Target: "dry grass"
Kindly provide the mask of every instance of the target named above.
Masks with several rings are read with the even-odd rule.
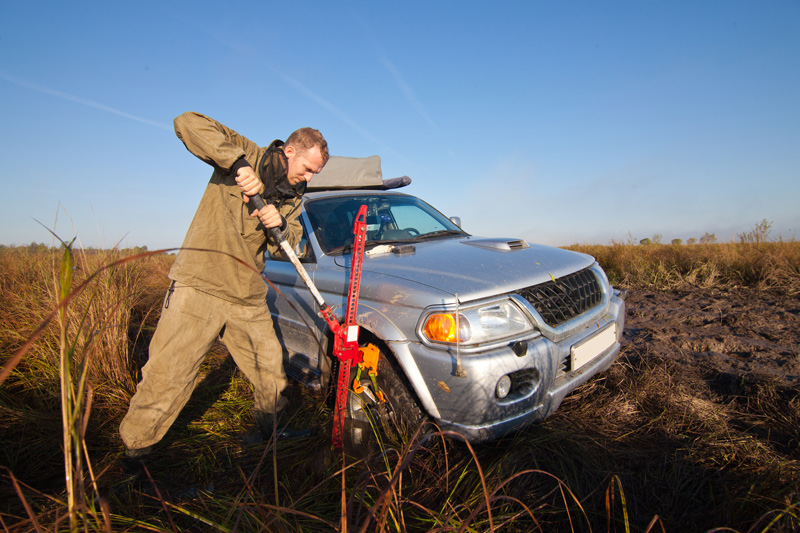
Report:
[[[797,444],[800,407],[797,391],[745,379],[739,384],[744,393],[724,397],[706,384],[691,382],[674,364],[639,350],[626,349],[611,370],[570,395],[556,414],[541,424],[497,442],[474,446],[433,433],[402,442],[388,442],[382,456],[360,461],[327,458],[331,413],[322,397],[292,385],[294,414],[299,425],[318,430],[310,440],[247,447],[236,435],[250,428],[251,389],[220,345],[206,360],[195,395],[147,466],[152,482],[136,484],[125,477],[119,460],[122,449],[116,431],[126,408],[165,289],[169,257],[155,257],[126,263],[104,273],[72,304],[71,337],[77,340],[78,358],[92,357],[90,381],[96,392],[85,443],[97,480],[96,492],[88,486],[84,527],[90,531],[330,531],[340,527],[343,491],[346,524],[351,531],[704,531],[719,527],[726,531],[800,531],[800,470]],[[0,390],[0,466],[0,525],[6,532],[67,529],[58,391],[58,332],[54,325],[39,338]],[[800,247],[796,243],[575,247],[597,257],[616,285],[667,289],[687,286],[748,285],[797,294]],[[50,255],[7,252],[0,254],[0,364],[4,365],[54,307],[58,258]],[[78,279],[119,258],[121,251],[78,255]],[[762,434],[779,431],[790,439],[782,447]]]
[[[592,245],[573,245],[568,248],[594,256],[605,269],[613,285],[638,288],[667,289],[690,287],[746,286],[762,289],[776,289],[790,295],[800,294],[800,242],[763,242],[759,243],[726,243],[722,244],[668,245],[655,244],[645,245],[615,244],[610,246]]]

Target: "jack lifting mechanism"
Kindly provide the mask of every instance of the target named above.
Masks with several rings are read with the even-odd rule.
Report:
[[[356,377],[353,383],[353,392],[360,394],[364,391],[360,381],[362,371],[366,370],[372,382],[377,399],[382,402],[387,401],[377,385],[377,372],[380,350],[371,344],[361,349],[358,342],[359,327],[356,322],[363,259],[365,250],[366,234],[366,218],[367,206],[362,204],[354,221],[354,238],[345,321],[341,325],[334,316],[330,307],[324,300],[292,248],[278,228],[271,228],[267,231],[279,245],[316,301],[321,315],[334,335],[333,353],[339,362],[332,436],[332,444],[335,449],[341,449],[348,389],[348,379],[352,365],[357,365]],[[257,195],[250,198],[250,204],[260,211],[266,205],[262,197]]]

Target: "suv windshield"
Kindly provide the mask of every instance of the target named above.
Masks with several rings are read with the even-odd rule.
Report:
[[[321,247],[325,253],[340,251],[353,243],[353,232],[354,220],[361,206],[367,204],[367,245],[373,245],[404,242],[412,242],[455,235],[467,235],[461,229],[446,217],[424,202],[415,197],[399,194],[345,195],[306,201],[305,209]]]

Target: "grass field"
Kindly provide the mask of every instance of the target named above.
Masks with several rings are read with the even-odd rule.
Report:
[[[797,387],[750,379],[742,382],[741,394],[718,403],[729,412],[744,412],[768,432],[772,428],[788,439],[786,446],[773,446],[769,436],[757,437],[732,416],[719,416],[716,402],[704,410],[702,400],[683,401],[679,374],[668,361],[627,344],[615,366],[568,397],[554,417],[500,441],[474,446],[433,433],[421,438],[412,432],[384,442],[383,454],[360,460],[328,456],[332,413],[322,396],[293,385],[290,389],[294,425],[315,429],[314,438],[249,446],[238,437],[253,426],[251,389],[220,344],[208,355],[194,396],[148,464],[144,483],[125,474],[120,459],[123,450],[117,431],[146,358],[147,341],[156,324],[172,257],[111,251],[74,252],[72,268],[64,268],[64,250],[4,249],[0,255],[0,361],[4,373],[0,387],[0,523],[5,531],[331,531],[344,528],[354,531],[800,531],[800,402]],[[763,242],[691,245],[626,245],[570,247],[597,257],[614,285],[633,292],[742,287],[795,302],[800,292],[800,243]]]

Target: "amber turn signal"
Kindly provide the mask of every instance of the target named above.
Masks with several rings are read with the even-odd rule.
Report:
[[[461,314],[456,321],[456,315],[452,313],[442,313],[429,316],[424,327],[424,333],[430,340],[438,342],[454,343],[459,342],[467,342],[470,337],[470,329],[468,320]],[[457,335],[457,329],[460,329],[460,335]]]

